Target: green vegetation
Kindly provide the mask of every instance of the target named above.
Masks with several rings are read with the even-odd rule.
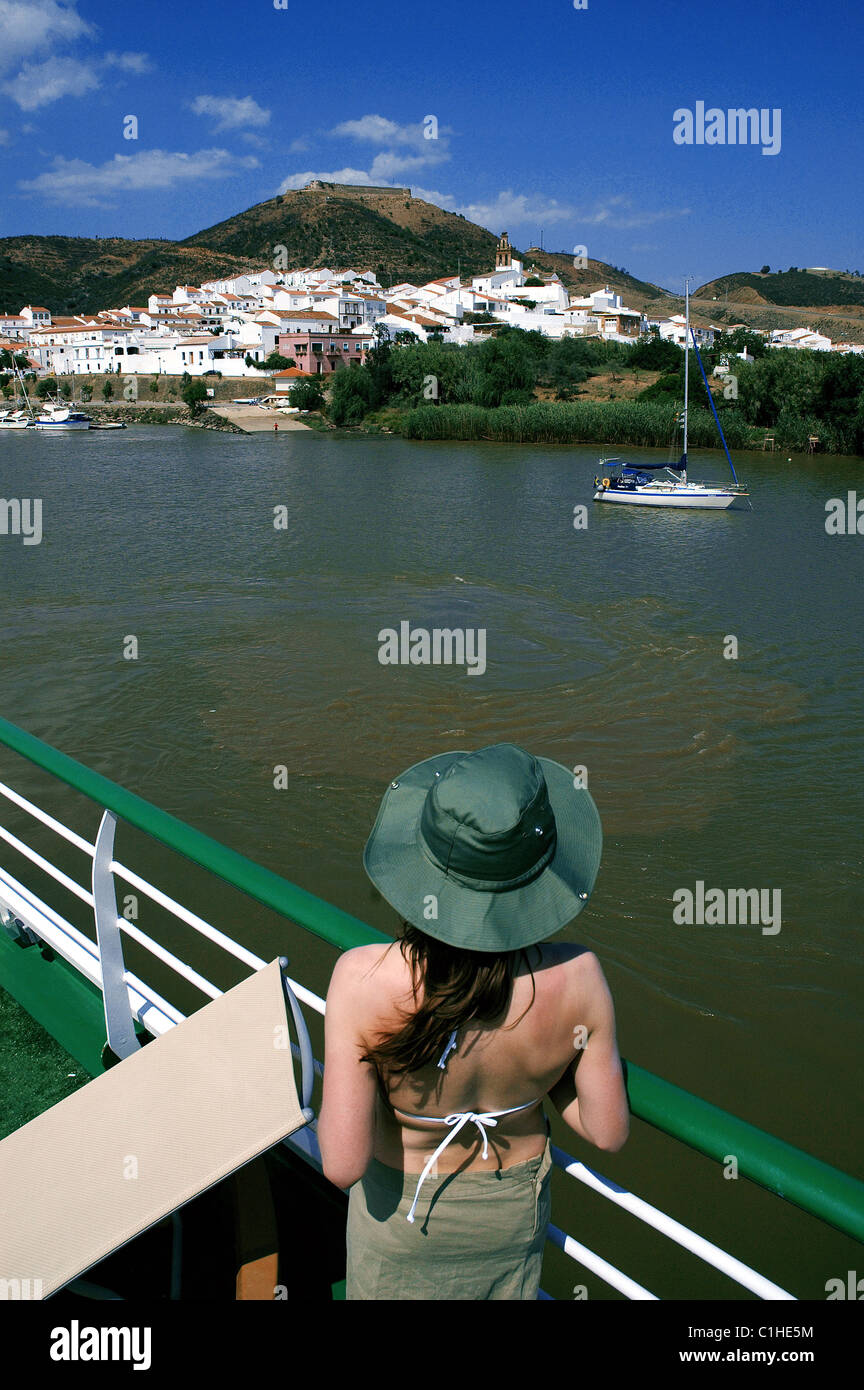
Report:
[[[552,340],[539,333],[504,327],[496,337],[463,346],[432,341],[389,344],[381,335],[364,365],[336,371],[326,411],[333,425],[393,428],[412,438],[500,439],[510,442],[596,442],[664,447],[672,440],[683,403],[684,350],[655,336],[630,345],[575,338]],[[814,434],[825,452],[864,454],[864,356],[766,349],[759,335],[740,332],[718,336],[712,350],[701,353],[708,375],[723,356],[735,380],[714,378],[712,392],[730,448],[758,447],[769,429],[781,447],[801,451]],[[605,371],[617,385],[622,373],[642,369],[661,372],[656,382],[639,393],[638,400],[571,401],[588,378]],[[693,447],[717,447],[719,442],[696,365],[691,359],[689,437]],[[730,355],[746,348],[756,360],[747,363]],[[555,401],[535,399],[537,389],[555,393]]]
[[[106,402],[113,398],[114,392],[113,386],[111,381],[106,379],[103,384],[101,394]]]
[[[285,357],[275,350],[263,361],[256,361],[248,355],[245,360],[247,366],[251,366],[260,371],[265,372],[280,371],[296,366],[296,360]]]
[[[207,399],[207,388],[201,378],[195,378],[184,381],[180,393],[182,399],[187,406],[191,414],[195,416],[199,413],[202,402]]]
[[[318,380],[297,380],[291,387],[288,393],[290,405],[301,410],[319,410],[324,403],[324,394],[322,386]]]
[[[601,442],[614,445],[636,445],[646,447],[666,447],[674,435],[678,408],[657,403],[629,402],[535,402],[522,406],[505,406],[489,410],[470,405],[433,407],[427,406],[408,411],[401,416],[399,431],[404,437],[415,439],[446,439],[491,440],[498,442],[564,444]],[[694,447],[717,447],[716,430],[708,410],[695,409],[690,412],[689,440]],[[748,448],[756,441],[753,433],[740,419],[730,420],[727,436],[730,448]]]
[[[792,267],[788,270],[769,273],[767,266],[759,273],[739,273],[717,279],[710,287],[718,294],[729,293],[730,298],[734,297],[734,291],[743,287],[754,288],[763,299],[779,306],[821,307],[828,306],[864,305],[864,279],[856,272],[816,272]],[[696,294],[704,294],[701,288]]]

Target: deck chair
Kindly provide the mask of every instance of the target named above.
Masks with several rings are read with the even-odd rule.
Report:
[[[0,1190],[5,1196],[0,1224],[0,1282],[5,1290],[27,1286],[25,1297],[48,1298],[94,1265],[315,1118],[310,1106],[313,1077],[312,1048],[300,1008],[278,958],[0,1142]],[[302,1065],[301,1094],[298,1098],[285,1001],[290,1005]]]

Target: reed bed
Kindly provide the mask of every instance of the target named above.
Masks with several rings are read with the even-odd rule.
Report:
[[[571,443],[596,443],[665,448],[676,433],[676,406],[655,402],[538,402],[487,409],[472,405],[430,405],[402,412],[397,429],[405,438],[429,440],[489,440],[497,442],[566,444]],[[716,428],[708,411],[691,410],[689,424],[689,442],[694,447],[720,447]],[[722,422],[730,448],[750,448],[762,432],[754,430],[729,411]]]

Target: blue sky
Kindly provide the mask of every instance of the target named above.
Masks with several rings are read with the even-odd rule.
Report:
[[[864,24],[855,3],[740,0],[700,7],[674,0],[598,0],[482,3],[399,3],[303,5],[297,0],[157,0],[130,6],[107,0],[0,0],[0,237],[25,233],[182,238],[315,175],[350,182],[398,183],[525,246],[540,241],[558,251],[585,245],[589,254],[671,288],[737,270],[815,265],[862,270],[860,62]],[[765,112],[765,130],[730,144],[725,113],[735,107]],[[688,132],[680,112],[696,112],[702,102],[714,143],[675,143]]]

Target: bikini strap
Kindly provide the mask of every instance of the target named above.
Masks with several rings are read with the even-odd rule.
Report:
[[[416,1209],[422,1186],[439,1157],[464,1126],[469,1123],[473,1123],[482,1138],[483,1146],[482,1157],[485,1162],[488,1157],[488,1146],[487,1127],[496,1127],[498,1119],[504,1116],[526,1110],[541,1102],[542,1096],[522,1105],[495,1112],[476,1113],[471,1111],[454,1113],[443,1118],[420,1116],[406,1116],[412,1119],[447,1125],[450,1131],[427,1161],[419,1177],[412,1204],[406,1219],[410,1223],[414,1223]]]
[[[448,1041],[440,1059],[437,1065],[439,1069],[446,1070],[447,1060],[450,1052],[456,1049],[456,1042],[458,1029],[454,1029],[451,1033]]]

